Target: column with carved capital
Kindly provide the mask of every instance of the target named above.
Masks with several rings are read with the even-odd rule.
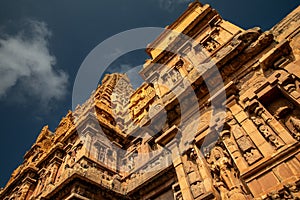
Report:
[[[233,160],[237,165],[238,169],[241,171],[245,171],[246,170],[248,166],[239,149],[237,145],[234,140],[231,139],[231,134],[230,129],[228,126],[227,128],[222,131],[221,131],[220,135],[224,144],[226,148],[229,152],[230,153]]]
[[[219,192],[222,200],[232,199],[237,200],[245,200],[248,198],[246,194],[241,180],[239,179],[237,171],[233,164],[231,159],[226,150],[222,147],[221,143],[217,143],[214,147],[207,147],[211,148],[206,155],[206,159],[212,173],[213,177],[213,183],[215,187]]]
[[[209,168],[206,163],[206,161],[203,155],[197,145],[194,145],[194,149],[197,156],[197,157],[196,161],[198,166],[199,172],[202,178],[203,185],[207,195],[210,194],[214,194],[214,196],[218,196],[218,194],[216,190],[215,190],[213,186],[212,177]]]
[[[194,200],[193,195],[191,191],[190,185],[186,171],[183,163],[183,159],[181,155],[181,150],[179,149],[179,145],[180,141],[179,138],[181,137],[181,133],[179,129],[174,125],[168,130],[155,140],[155,142],[162,146],[164,146],[171,151],[172,155],[172,160],[177,176],[183,200]]]
[[[18,198],[21,200],[25,200],[29,198],[33,193],[34,189],[35,186],[33,185],[37,182],[36,181],[33,177],[34,177],[34,174],[28,174],[24,180],[23,181],[21,188],[20,187],[21,192],[21,196]]]
[[[276,132],[276,136],[275,134],[274,137],[278,137],[278,142],[282,144],[278,144],[280,145],[284,145],[284,143],[289,144],[294,142],[293,138],[292,137],[286,129],[275,119],[274,118],[260,103],[258,100],[256,104],[255,102],[255,106],[253,110],[256,115],[257,116],[261,118],[266,124],[270,126],[273,131]],[[279,147],[278,145],[277,149]]]
[[[178,144],[177,139],[176,141],[172,141],[172,142],[168,144],[168,148],[171,149],[172,153],[172,159],[173,163],[178,179],[178,183],[179,183],[183,199],[186,200],[190,200],[194,199],[190,188],[190,184],[185,170],[182,158],[180,155],[180,151],[178,147]]]

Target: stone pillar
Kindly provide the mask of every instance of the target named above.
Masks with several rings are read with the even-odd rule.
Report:
[[[249,116],[239,104],[234,100],[229,103],[228,106],[229,109],[234,116],[238,123],[239,124],[243,127],[243,129],[260,151],[264,157],[265,157],[273,153],[274,149],[272,147],[261,134],[258,130],[254,123],[253,123],[249,117]]]
[[[226,148],[231,155],[232,158],[234,162],[239,167],[237,168],[241,171],[245,171],[248,167],[248,166],[245,161],[245,160],[242,156],[240,151],[235,142],[231,140],[231,135],[230,130],[224,130],[220,133],[221,135],[222,140],[223,138],[223,142]]]
[[[84,148],[85,146],[84,154],[88,156],[89,157],[91,156],[92,146],[92,139],[94,134],[90,132],[87,132],[85,135],[85,139]]]
[[[256,115],[261,117],[267,125],[269,125],[272,129],[280,138],[284,143],[289,144],[293,143],[294,141],[294,140],[287,130],[276,120],[271,116],[271,114],[266,111],[262,105],[258,102],[258,104],[254,111]]]
[[[248,163],[250,165],[263,157],[259,151],[258,152],[257,144],[255,145],[249,134],[256,138],[255,133],[252,133],[251,126],[249,126],[249,118],[246,114],[241,106],[237,103],[236,99],[232,99],[227,105],[229,110],[227,113],[227,122],[224,127],[224,131],[221,131],[221,136],[223,140],[224,145],[231,155],[232,158],[240,172],[246,171],[248,167]],[[264,138],[259,134],[256,136],[259,137],[257,141],[260,139],[264,140]],[[245,124],[245,126],[240,126],[241,122]],[[248,135],[247,133],[246,129],[248,131]]]
[[[192,200],[194,199],[190,189],[190,186],[187,175],[185,171],[184,166],[182,160],[180,151],[178,147],[178,141],[177,139],[173,139],[167,146],[167,148],[171,150],[172,154],[172,159],[173,163],[178,179],[178,183],[179,183],[183,199],[186,200]]]
[[[28,174],[25,178],[22,183],[22,185],[20,189],[21,195],[19,198],[19,200],[25,200],[29,199],[29,198],[33,193],[33,188],[36,181],[37,180],[33,179],[34,174]]]
[[[25,200],[26,198],[31,185],[32,184],[26,181],[25,184],[24,182],[21,188],[21,193],[20,200]]]
[[[207,167],[205,159],[200,151],[200,150],[195,144],[194,148],[197,155],[197,159],[196,159],[198,166],[199,171],[201,176],[202,177],[205,190],[205,191],[209,192],[213,192],[214,190],[212,183],[212,178],[210,172]]]
[[[247,196],[244,191],[243,187],[242,182],[239,178],[238,173],[232,164],[231,159],[226,150],[218,144],[212,147],[212,148],[206,156],[206,159],[211,171],[213,178],[213,184],[214,186],[219,192],[222,200],[230,199],[239,200],[246,200]]]
[[[60,163],[59,163],[56,161],[55,160],[52,166],[52,170],[50,182],[54,184],[56,180],[57,175],[59,167],[60,167]]]
[[[204,195],[206,192],[204,185],[203,180],[199,171],[198,164],[196,160],[198,159],[197,153],[196,153],[194,148],[193,145],[190,145],[190,148],[186,151],[185,151],[184,155],[182,155],[183,164],[185,168],[185,173],[186,171],[188,181],[190,185],[190,189],[194,199],[200,199],[202,195]]]

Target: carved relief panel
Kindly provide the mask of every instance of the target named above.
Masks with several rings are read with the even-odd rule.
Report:
[[[247,134],[243,128],[239,124],[235,118],[231,113],[229,110],[227,113],[227,120],[228,122],[224,124],[224,129],[221,133],[222,139],[229,152],[231,153],[237,165],[243,169],[241,161],[242,162],[246,161],[248,165],[251,165],[255,163],[262,158],[262,155],[256,146],[251,139]],[[243,157],[244,160],[239,159],[239,157]]]
[[[194,149],[193,148],[189,150],[188,150],[186,154],[182,157],[182,161],[184,164],[185,171],[187,175],[188,181],[190,185],[191,192],[195,200],[206,192],[205,189],[204,185],[203,180],[199,172],[198,166],[196,161],[198,158],[196,153]]]
[[[214,35],[211,35],[213,36],[208,37],[203,43],[204,48],[209,52],[211,53],[215,50],[220,46],[220,43],[216,40]]]
[[[99,141],[98,140],[95,144],[94,142],[92,153],[91,151],[92,155],[97,162],[102,164],[108,166],[109,168],[116,169],[117,159],[117,153],[114,147],[113,146],[109,146]]]
[[[207,153],[205,155],[209,168],[210,168],[213,180],[213,184],[220,194],[222,200],[226,199],[246,200],[247,196],[245,193],[244,187],[241,181],[238,176],[238,173],[229,155],[221,143],[209,146],[205,148]]]
[[[136,123],[140,122],[144,117],[147,117],[150,103],[153,103],[156,93],[154,89],[151,85],[147,84],[145,84],[141,87],[133,94],[132,95],[130,99],[130,107],[129,107],[131,114],[131,119]]]
[[[250,116],[250,118],[256,126],[259,132],[274,149],[277,150],[281,148],[285,145],[285,142],[282,140],[284,139],[279,136],[279,134],[274,127],[274,121],[272,118],[262,105],[258,102],[255,102],[249,110]]]
[[[205,38],[201,40],[201,43],[210,55],[222,45],[226,43],[229,39],[230,40],[233,35],[234,34],[225,29],[229,27],[228,26],[225,28],[222,25],[226,23],[216,18],[210,22],[210,28],[206,30],[206,34],[207,33]]]
[[[165,71],[161,77],[161,83],[159,83],[165,87],[165,92],[163,92],[163,94],[168,93],[166,92],[170,91],[179,83],[183,76],[181,74],[178,68],[182,67],[178,63],[178,66],[174,66],[166,72]]]
[[[300,111],[298,103],[293,100],[290,96],[286,96],[277,87],[275,87],[268,93],[266,95],[261,101],[264,106],[272,116],[274,116],[276,120],[278,120],[290,133],[295,139],[299,141],[300,139]],[[290,93],[295,92],[295,88],[291,87],[288,90]],[[272,98],[268,98],[270,94],[274,97]],[[278,143],[277,146],[279,145]]]

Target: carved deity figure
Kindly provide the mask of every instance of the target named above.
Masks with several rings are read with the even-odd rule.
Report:
[[[268,107],[270,111],[270,113],[274,115],[276,119],[280,122],[289,130],[291,134],[296,140],[300,141],[300,110],[290,101],[285,98],[279,98],[279,99],[271,103],[272,104]]]
[[[204,193],[203,188],[203,184],[199,181],[191,185],[191,190],[194,197],[195,198],[203,194]]]
[[[263,135],[264,137],[268,139],[273,146],[275,146],[276,149],[278,149],[284,145],[278,138],[274,133],[270,132],[269,128],[267,126],[263,125],[261,125],[260,127],[259,125],[259,130]]]
[[[290,122],[293,127],[291,128],[293,128],[292,131],[293,134],[295,139],[299,141],[300,141],[300,120],[297,118],[293,116],[292,115],[289,119]]]
[[[215,39],[211,37],[210,39],[209,37],[209,41],[208,39],[204,45],[208,52],[212,52],[220,45]]]
[[[235,173],[232,169],[232,166],[231,161],[228,157],[227,153],[220,147],[218,146],[216,146],[211,150],[210,155],[208,161],[211,167],[211,169],[214,173],[219,175],[221,180],[226,184],[229,189],[233,188],[236,184],[235,177]]]
[[[174,69],[170,72],[172,72],[171,75],[171,79],[173,83],[176,83],[182,78],[180,72],[178,70]]]
[[[228,154],[223,148],[219,146],[215,146],[210,152],[209,157],[208,155],[207,160],[213,173],[214,183],[215,186],[220,192],[222,199],[231,199],[242,200],[246,199],[246,198],[242,191],[240,182],[235,171],[230,158]]]
[[[254,163],[262,157],[258,150],[256,149],[250,149],[250,150],[245,152],[243,155],[245,158],[248,164],[252,164]]]
[[[197,156],[196,152],[195,152],[194,148],[191,148],[191,149],[187,151],[186,156],[182,159],[186,159],[184,160],[184,164],[185,170],[189,180],[191,191],[195,199],[199,196],[204,193],[203,180],[199,172],[199,170],[196,162]]]
[[[269,143],[277,149],[278,149],[283,146],[284,146],[284,144],[278,136],[271,130],[270,130],[268,126],[264,124],[263,120],[257,117],[253,117],[255,116],[251,117],[252,121],[255,123],[258,128],[258,129],[263,136],[269,141]]]
[[[40,192],[45,188],[46,184],[47,175],[47,171],[45,171],[41,173],[40,176],[40,180],[39,178],[40,182],[40,187],[38,192]]]

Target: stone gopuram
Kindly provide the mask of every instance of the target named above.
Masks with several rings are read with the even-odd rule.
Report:
[[[127,76],[123,74],[107,74],[88,100],[73,111],[69,111],[53,132],[47,126],[43,127],[33,146],[24,156],[24,162],[13,172],[9,181],[0,192],[0,200],[111,200],[194,200],[207,199],[236,200],[261,199],[265,200],[282,199],[300,199],[300,21],[300,6],[270,30],[265,32],[256,27],[246,31],[221,18],[217,11],[196,1],[190,4],[185,12],[147,47],[146,51],[150,57],[144,64],[140,74],[145,81],[137,90],[133,89]]]

